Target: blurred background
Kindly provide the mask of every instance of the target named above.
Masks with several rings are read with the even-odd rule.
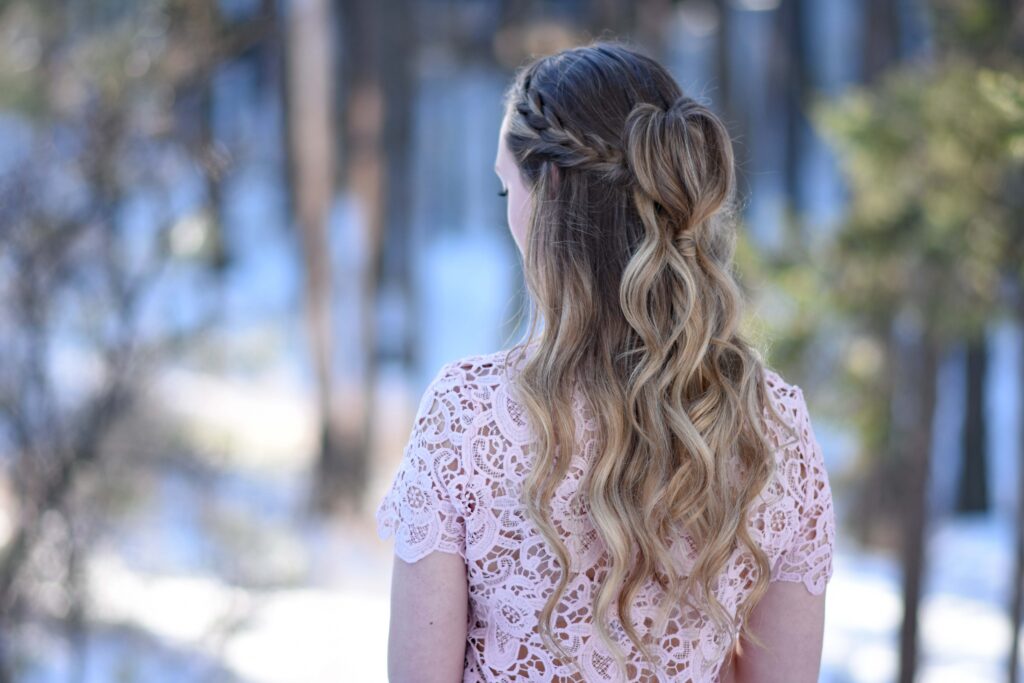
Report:
[[[396,470],[420,394],[442,363],[514,344],[526,321],[520,263],[493,170],[503,91],[518,64],[601,36],[629,40],[667,65],[688,93],[710,103],[733,132],[745,209],[737,262],[750,303],[748,333],[769,346],[768,362],[806,391],[837,503],[838,549],[828,595],[821,681],[836,683],[1019,681],[1024,471],[1024,6],[1019,0],[567,0],[543,2],[484,0],[0,0],[0,681],[241,681],[254,683],[385,680],[392,541],[378,540],[372,514]]]

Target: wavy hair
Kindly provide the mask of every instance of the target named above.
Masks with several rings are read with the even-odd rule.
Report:
[[[749,507],[775,471],[774,446],[760,420],[765,405],[779,417],[766,392],[761,352],[741,336],[742,294],[733,269],[737,216],[733,151],[727,128],[708,107],[687,96],[661,64],[618,41],[602,40],[536,59],[518,69],[502,100],[508,122],[505,140],[532,198],[522,263],[532,312],[525,342],[512,347],[525,360],[512,383],[536,433],[536,464],[523,483],[523,503],[563,569],[557,587],[542,609],[540,631],[545,642],[572,660],[553,636],[551,617],[570,580],[570,559],[549,514],[553,492],[568,472],[575,434],[574,397],[580,396],[595,410],[600,445],[578,493],[608,551],[608,571],[593,599],[594,623],[621,665],[625,663],[604,616],[613,603],[627,636],[648,661],[655,662],[629,617],[634,596],[651,577],[667,592],[656,628],[663,629],[668,609],[684,600],[709,615],[728,633],[734,653],[750,611],[767,589],[770,567],[766,553],[751,540],[746,523]],[[749,549],[756,563],[753,593],[733,618],[714,595],[717,579],[739,542]],[[689,533],[698,551],[692,567],[684,576],[671,545],[683,530]]]

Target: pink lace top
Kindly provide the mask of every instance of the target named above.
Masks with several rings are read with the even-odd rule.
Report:
[[[659,674],[644,661],[615,618],[610,624],[631,664],[623,673],[590,622],[592,583],[587,576],[603,562],[603,545],[584,513],[568,502],[583,473],[594,422],[578,401],[577,434],[585,447],[575,454],[572,475],[557,489],[552,515],[572,558],[573,576],[564,595],[566,625],[554,633],[576,658],[583,674],[544,645],[537,630],[540,611],[557,584],[561,569],[518,500],[521,483],[531,463],[530,434],[523,408],[512,399],[502,352],[467,357],[444,365],[424,392],[401,464],[376,513],[378,535],[383,539],[394,533],[396,554],[411,563],[434,551],[456,553],[465,558],[469,588],[468,631],[463,682],[522,680],[539,681],[584,681],[670,680],[682,683],[715,683],[727,653],[727,637],[709,616],[673,610],[661,647],[653,650],[663,669]],[[784,382],[776,372],[766,369],[766,379],[780,414],[798,428],[801,440],[777,451],[778,476],[763,490],[748,519],[752,538],[766,551],[772,564],[771,580],[802,582],[811,593],[820,594],[831,577],[835,530],[831,491],[822,453],[811,426],[802,389]],[[737,548],[720,578],[716,595],[731,615],[751,591],[752,555]],[[661,589],[652,581],[638,594],[633,606],[634,622],[642,635],[644,618],[656,614]],[[778,445],[793,440],[771,419],[767,424]]]

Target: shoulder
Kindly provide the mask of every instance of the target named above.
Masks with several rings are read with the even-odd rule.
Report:
[[[784,424],[784,428],[773,427],[770,431],[774,434],[777,440],[777,446],[784,468],[794,468],[789,472],[794,491],[803,491],[811,481],[819,481],[827,477],[823,452],[812,424],[810,411],[802,388],[798,385],[788,382],[775,371],[765,368],[765,381],[769,395],[779,416]],[[777,420],[772,421],[777,425]]]
[[[428,397],[444,399],[453,404],[458,406],[465,419],[485,409],[495,389],[506,382],[508,375],[508,370],[516,365],[518,354],[514,347],[487,353],[465,355],[444,363],[438,370],[424,394],[424,402]]]
[[[466,355],[445,363],[440,370],[436,379],[465,386],[482,386],[493,385],[506,379],[510,371],[518,367],[521,363],[520,347],[511,347],[487,353]]]
[[[779,401],[790,403],[802,398],[802,389],[797,385],[789,382],[777,371],[767,366],[764,366],[763,375],[765,385],[768,392],[771,396]]]
[[[800,476],[794,478],[794,484],[806,479],[808,473],[824,469],[823,456],[812,423],[810,410],[802,388],[798,385],[788,381],[775,370],[764,367],[764,380],[768,403],[772,404],[764,406],[763,417],[775,447],[777,461],[783,468],[794,467]]]
[[[763,375],[766,394],[774,409],[787,425],[795,428],[807,419],[807,407],[802,388],[798,385],[788,381],[777,371],[765,365]],[[766,406],[766,416],[770,414]]]
[[[512,347],[487,353],[466,355],[449,362],[444,365],[451,374],[460,375],[466,380],[471,381],[482,379],[500,374],[516,365],[519,357],[520,347]]]

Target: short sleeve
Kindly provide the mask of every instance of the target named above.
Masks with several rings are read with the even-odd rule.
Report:
[[[833,573],[833,559],[835,548],[835,520],[831,488],[821,448],[811,424],[809,412],[802,390],[794,385],[796,391],[794,397],[795,426],[798,431],[799,439],[797,447],[801,465],[793,471],[800,472],[793,492],[796,506],[796,527],[771,572],[771,580],[802,582],[812,594],[821,594]]]
[[[443,366],[422,395],[412,428],[397,471],[376,512],[377,532],[382,540],[395,535],[395,553],[406,562],[414,562],[434,551],[453,553],[466,557],[465,542],[465,518],[458,500],[453,494],[453,483],[462,473],[461,447],[464,428],[458,383],[457,364],[450,363]]]

